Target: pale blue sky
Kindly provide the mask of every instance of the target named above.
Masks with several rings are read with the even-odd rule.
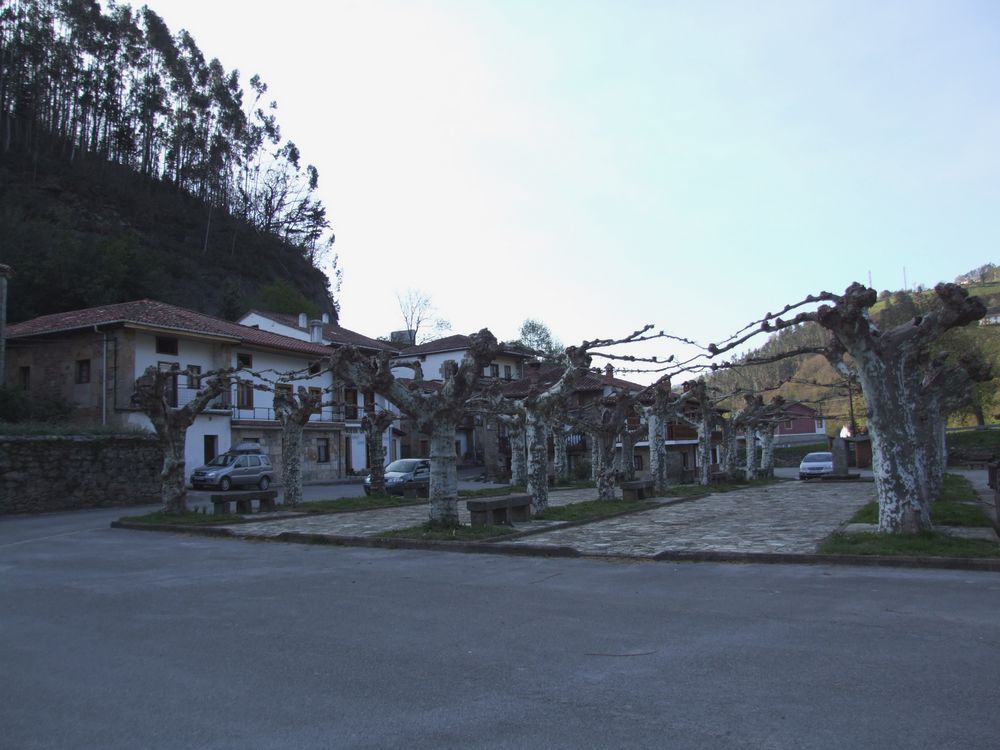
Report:
[[[207,55],[269,82],[285,133],[318,168],[344,272],[342,324],[373,336],[401,326],[394,293],[413,286],[427,292],[458,333],[489,326],[500,338],[513,338],[525,316],[540,318],[565,342],[624,334],[646,323],[701,341],[719,340],[757,316],[819,290],[842,291],[853,279],[890,289],[921,283],[928,286],[1000,257],[1000,4],[993,2],[585,2],[479,1],[242,2],[158,0],[150,3],[174,31],[187,27]]]

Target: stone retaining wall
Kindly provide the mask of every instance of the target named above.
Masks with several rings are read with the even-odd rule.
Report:
[[[89,436],[0,436],[0,514],[26,513],[159,503],[160,498],[160,472],[162,456],[153,437],[139,435]]]

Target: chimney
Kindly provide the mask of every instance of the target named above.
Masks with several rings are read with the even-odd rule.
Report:
[[[323,344],[323,324],[321,320],[314,320],[309,321],[310,339],[311,343],[319,344]]]
[[[305,329],[308,324],[308,317],[306,313],[299,313],[298,318],[298,327]]]
[[[614,368],[612,364],[608,363],[605,367],[604,378],[603,380],[604,384],[611,384],[614,378]]]
[[[325,325],[330,323],[330,318],[329,313],[325,312],[321,315],[322,323]]]

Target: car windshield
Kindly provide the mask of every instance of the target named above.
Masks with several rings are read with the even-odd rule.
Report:
[[[410,473],[414,471],[420,466],[422,462],[416,459],[402,459],[391,462],[385,470],[389,472]]]
[[[211,467],[223,467],[231,465],[237,458],[234,454],[221,454],[210,461],[205,465]]]
[[[813,463],[832,462],[832,453],[828,452],[820,452],[818,453],[811,453],[806,455],[803,460],[803,463]]]

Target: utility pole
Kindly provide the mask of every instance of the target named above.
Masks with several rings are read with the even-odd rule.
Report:
[[[0,264],[0,388],[5,384],[6,363],[5,359],[6,325],[7,280],[13,276],[12,269],[6,265]]]

